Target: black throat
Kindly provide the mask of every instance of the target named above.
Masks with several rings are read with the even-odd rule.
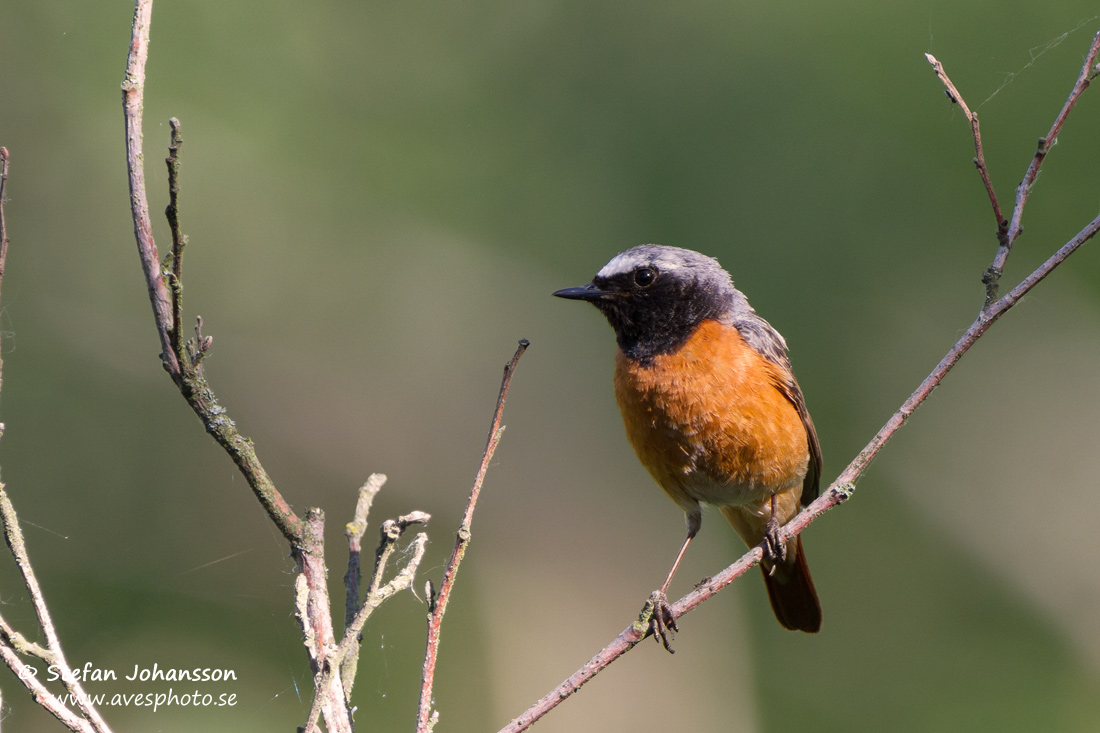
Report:
[[[651,290],[618,292],[613,296],[594,303],[603,313],[615,331],[619,348],[627,357],[643,366],[649,367],[657,356],[674,353],[684,345],[703,321],[720,318],[729,308],[728,298],[719,293],[709,292],[697,283],[672,280],[655,285]]]

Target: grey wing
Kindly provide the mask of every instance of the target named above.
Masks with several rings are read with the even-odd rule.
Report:
[[[810,457],[810,461],[804,481],[800,502],[804,507],[819,496],[819,485],[823,462],[821,450],[815,427],[806,406],[804,396],[793,374],[783,337],[765,320],[754,312],[745,302],[743,309],[732,322],[748,345],[781,369],[786,378],[777,387],[796,409],[806,431]]]

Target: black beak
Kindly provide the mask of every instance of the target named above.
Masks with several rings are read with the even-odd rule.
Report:
[[[608,296],[612,295],[612,293],[601,290],[591,283],[583,286],[566,288],[554,292],[552,296],[568,299],[588,301],[593,301],[600,300]]]

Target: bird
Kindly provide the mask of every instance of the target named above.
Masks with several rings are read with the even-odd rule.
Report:
[[[778,622],[787,629],[813,633],[820,631],[822,616],[819,599],[807,564],[800,535],[780,543],[778,530],[818,495],[823,459],[816,431],[790,363],[786,342],[780,333],[755,312],[716,259],[688,249],[646,243],[617,254],[586,285],[557,290],[553,296],[592,303],[606,318],[616,334],[614,392],[631,446],[652,478],[685,514],[688,533],[660,590],[655,593],[650,629],[669,651],[672,632],[678,630],[665,594],[686,551],[702,524],[701,504],[715,505],[748,547],[766,543],[761,566],[770,603]]]

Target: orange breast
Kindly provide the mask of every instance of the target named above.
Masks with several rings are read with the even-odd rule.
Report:
[[[643,366],[620,353],[616,354],[615,392],[624,420],[627,436],[643,465],[671,498],[687,512],[699,502],[735,506],[756,503],[775,492],[801,486],[809,461],[807,433],[795,408],[776,387],[785,377],[781,369],[747,345],[735,328],[706,320],[678,352],[656,357],[651,365]]]

